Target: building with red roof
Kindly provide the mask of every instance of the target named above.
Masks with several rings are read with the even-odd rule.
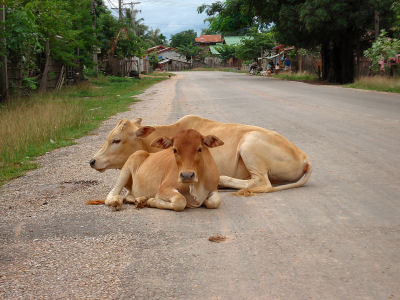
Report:
[[[196,37],[195,40],[196,43],[200,46],[205,46],[214,45],[218,43],[222,43],[223,41],[223,39],[221,35],[200,35],[200,37]]]

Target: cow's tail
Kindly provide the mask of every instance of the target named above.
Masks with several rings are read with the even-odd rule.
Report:
[[[246,189],[242,189],[235,193],[234,192],[235,195],[244,196],[251,196],[257,193],[269,193],[284,190],[303,186],[307,183],[311,175],[312,171],[312,164],[310,160],[306,158],[303,172],[303,176],[296,182],[291,183],[277,186],[273,187],[264,185],[265,186],[258,186]]]
[[[88,205],[101,205],[105,204],[105,200],[89,200],[85,203]]]

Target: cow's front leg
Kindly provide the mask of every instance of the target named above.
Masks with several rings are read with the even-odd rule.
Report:
[[[109,193],[107,196],[105,203],[107,205],[115,208],[116,210],[120,210],[122,206],[124,198],[120,195],[121,192],[123,188],[127,183],[131,177],[131,173],[128,168],[124,166],[121,171],[116,183],[113,188]]]
[[[133,203],[135,202],[135,198],[132,192],[132,186],[133,182],[132,177],[131,175],[128,180],[126,185],[125,186],[125,190],[126,188],[127,192],[124,197],[123,201],[125,202],[123,203]]]
[[[222,200],[221,199],[219,195],[218,191],[214,191],[210,193],[208,197],[204,202],[204,204],[207,208],[212,209],[218,208],[220,205]]]
[[[151,198],[147,200],[147,205],[154,208],[164,209],[168,209],[178,211],[183,211],[186,206],[186,198],[180,193],[175,189],[171,189],[167,188],[169,189],[164,189],[158,192],[155,198]]]

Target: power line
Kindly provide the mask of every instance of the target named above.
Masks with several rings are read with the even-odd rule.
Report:
[[[117,6],[110,0],[107,0],[107,1],[110,5],[111,7],[109,8]]]

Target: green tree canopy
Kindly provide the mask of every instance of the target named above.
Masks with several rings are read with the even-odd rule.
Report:
[[[195,43],[195,39],[197,35],[197,33],[193,30],[187,30],[178,33],[171,36],[170,46],[175,48],[183,55],[188,59],[192,57],[200,55],[199,54],[199,48]]]
[[[144,37],[150,44],[150,46],[163,45],[167,44],[167,40],[165,36],[161,33],[160,29],[152,29],[148,31],[147,31]]]
[[[208,31],[228,35],[237,35],[244,34],[250,28],[255,25],[255,20],[249,13],[246,6],[243,6],[241,0],[228,0],[224,2],[218,1],[209,5],[204,4],[198,7],[197,12],[201,13],[205,12],[208,16],[204,21],[209,23]]]
[[[223,45],[218,45],[214,48],[220,53],[217,56],[221,58],[224,62],[226,62],[231,58],[237,58],[237,54],[238,46],[234,45],[233,45],[221,44]]]
[[[249,31],[248,38],[243,39],[240,46],[237,50],[237,54],[238,58],[245,60],[252,60],[259,57],[261,53],[261,49],[266,50],[273,48],[276,44],[275,34],[272,30],[261,32],[257,32],[259,31],[254,28]]]
[[[197,38],[197,33],[193,30],[187,30],[175,34],[171,36],[170,46],[176,48],[189,45],[194,45],[195,41],[196,36]]]
[[[215,17],[232,16],[239,12],[248,18],[266,26],[273,23],[276,33],[276,37],[279,42],[298,47],[311,48],[320,45],[323,64],[323,79],[333,82],[345,83],[353,81],[354,75],[354,54],[356,50],[360,55],[363,49],[367,48],[373,37],[371,33],[374,32],[374,20],[375,10],[380,14],[380,26],[389,30],[392,26],[395,19],[395,14],[392,6],[393,0],[350,0],[346,1],[324,0],[284,0],[280,1],[258,0],[228,0],[218,7]]]

